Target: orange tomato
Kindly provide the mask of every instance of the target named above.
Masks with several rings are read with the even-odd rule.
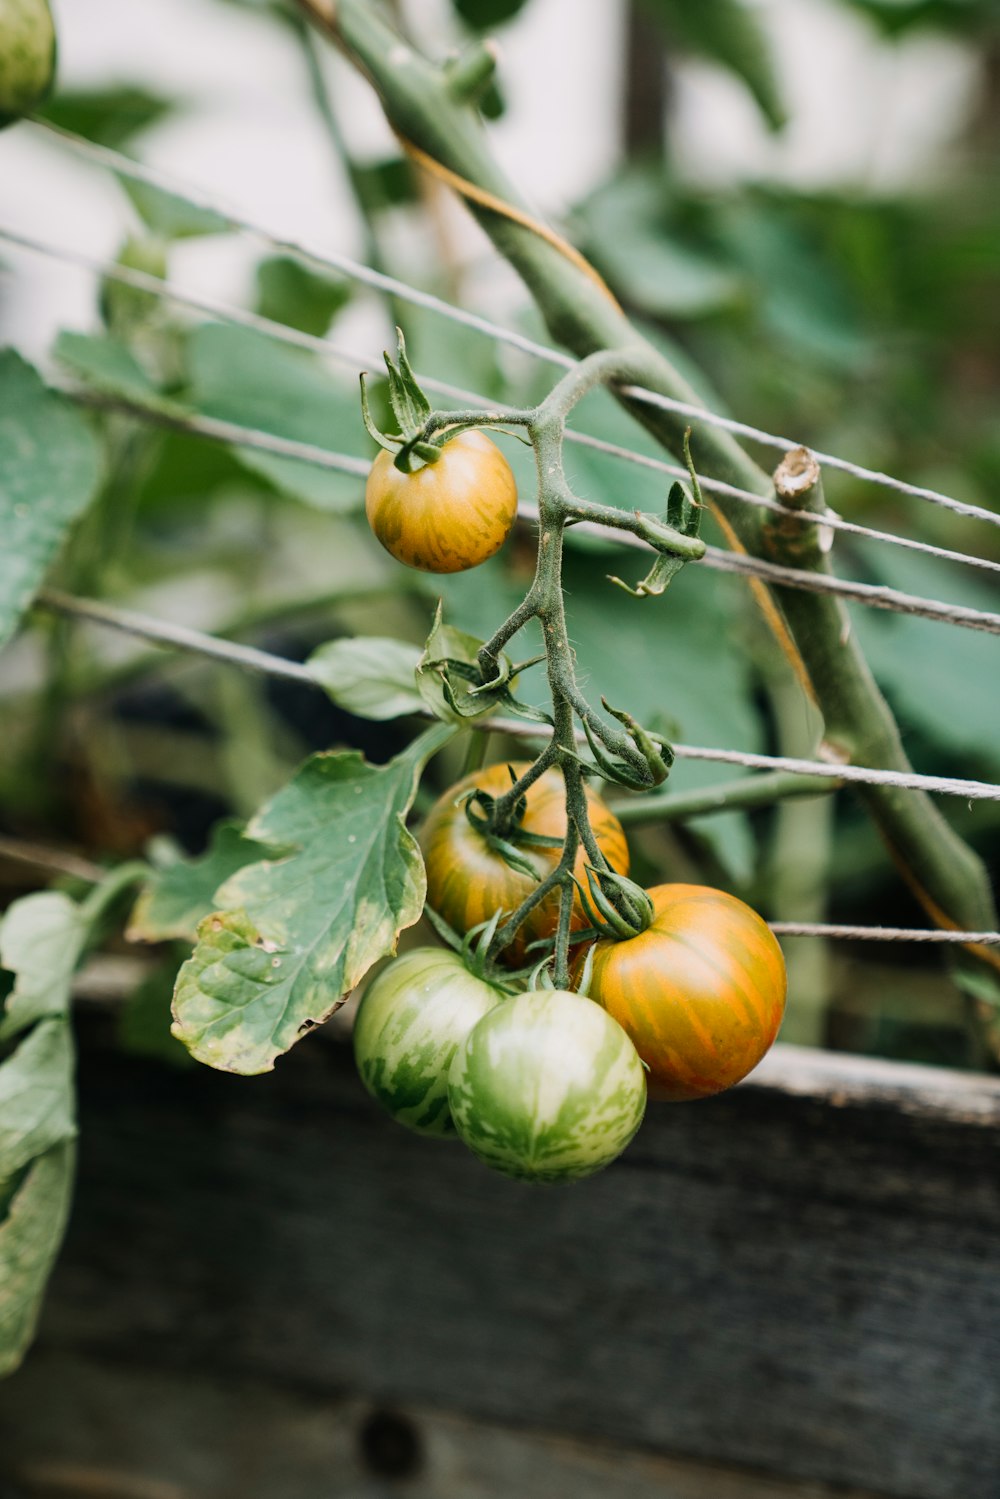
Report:
[[[452,573],[475,567],[492,557],[503,545],[516,518],[517,493],[514,475],[499,448],[481,430],[466,430],[445,443],[438,460],[406,475],[395,467],[392,454],[384,449],[374,461],[366,486],[366,513],[371,529],[384,548],[405,565],[433,573]]]
[[[713,888],[669,883],[649,889],[655,915],[647,931],[624,941],[601,939],[595,945],[589,994],[624,1027],[649,1070],[650,1095],[676,1101],[706,1097],[730,1087],[752,1070],[773,1044],[782,1020],[786,994],[785,962],[777,940],[760,916],[737,898]]]
[[[534,887],[530,877],[507,864],[468,820],[464,803],[455,805],[462,793],[476,787],[497,798],[511,787],[511,778],[507,762],[484,768],[461,780],[442,796],[429,813],[420,837],[427,869],[427,901],[460,934],[490,919],[498,909],[511,914]],[[559,770],[549,768],[527,791],[523,829],[534,834],[564,838],[567,826],[564,784]],[[556,889],[533,909],[502,956],[512,967],[522,966],[535,955],[526,952],[529,943],[554,934],[558,923],[559,893]],[[588,787],[586,792],[592,829],[609,864],[620,873],[628,873],[629,853],[622,826],[606,804]],[[561,849],[518,844],[516,831],[509,839],[542,879],[558,862]],[[574,900],[572,927],[577,930],[588,924],[577,894]],[[585,853],[579,850],[575,870],[578,879],[585,881]],[[511,768],[518,777],[527,769],[527,762],[514,762]]]

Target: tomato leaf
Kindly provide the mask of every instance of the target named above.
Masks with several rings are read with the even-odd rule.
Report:
[[[9,1179],[54,1145],[74,1136],[76,1131],[73,1104],[73,1051],[70,1029],[64,1018],[40,1021],[0,1067],[0,1178]]]
[[[54,347],[55,357],[86,385],[94,389],[158,411],[182,413],[183,409],[163,396],[125,344],[106,334],[86,334],[64,330],[59,334]]]
[[[0,1225],[0,1377],[13,1372],[20,1364],[33,1337],[47,1281],[61,1244],[69,1212],[75,1169],[75,1145],[69,1139],[47,1150],[19,1177],[0,1182],[0,1201],[6,1202],[6,1213]]]
[[[0,923],[0,965],[15,975],[14,985],[8,997],[0,1030],[0,1040],[8,1038],[43,1016],[64,1016],[68,1009],[71,982],[88,930],[88,922],[77,904],[58,891],[42,891],[27,896],[11,904]]]
[[[481,684],[478,657],[483,641],[442,621],[442,610],[439,602],[432,628],[416,670],[417,690],[424,706],[438,718],[455,723],[485,715],[510,702],[509,688],[511,664],[507,656],[501,656],[496,683]]]
[[[256,272],[258,295],[257,311],[263,316],[316,336],[324,334],[335,316],[351,299],[351,290],[348,284],[317,272],[288,256],[273,256],[260,262]]]
[[[224,882],[239,869],[259,859],[270,850],[246,836],[241,825],[225,821],[214,826],[208,851],[194,859],[179,859],[155,871],[136,901],[126,934],[130,941],[159,942],[175,938],[194,940],[199,922],[215,908],[215,893]]]
[[[9,908],[0,927],[0,960],[14,976],[3,1032],[5,1038],[38,1020],[0,1065],[0,1376],[17,1368],[33,1336],[44,1288],[64,1231],[72,1185],[76,1127],[73,1080],[74,1054],[67,1012],[71,977],[83,948],[90,921],[84,910],[57,892],[42,892],[17,901]]]
[[[356,752],[314,754],[247,826],[248,837],[295,848],[287,857],[256,862],[236,873],[219,891],[220,910],[202,921],[194,954],[179,974],[174,997],[174,1033],[197,1059],[222,1070],[251,1074],[272,1070],[274,1059],[337,1009],[375,960],[395,950],[398,932],[418,920],[426,891],[420,850],[404,824],[423,765],[452,735],[451,727],[436,725],[385,766],[372,767]]]
[[[308,353],[290,348],[251,330],[209,323],[193,331],[188,344],[189,403],[197,410],[209,416],[370,461],[371,448],[361,417],[356,378],[337,379]],[[360,509],[363,496],[363,479],[266,452],[234,447],[234,454],[252,473],[261,474],[283,492],[323,510],[345,512]]]
[[[685,47],[710,59],[739,77],[749,90],[771,128],[780,129],[787,117],[768,35],[752,6],[741,0],[702,0],[696,5],[684,0],[646,0],[647,7],[671,35],[676,36]]]
[[[168,240],[195,237],[227,232],[231,226],[228,219],[223,215],[189,202],[183,198],[148,183],[121,174],[119,181],[146,226]]]
[[[83,512],[96,491],[100,475],[99,446],[85,418],[66,399],[47,389],[33,368],[11,350],[0,351],[0,646],[10,637],[44,577],[72,522]]]
[[[60,90],[55,98],[47,102],[37,113],[60,128],[83,136],[102,145],[119,149],[134,135],[160,122],[176,108],[174,102],[139,87],[128,85],[113,85],[95,90]]]
[[[415,674],[422,658],[420,649],[406,642],[381,637],[360,637],[334,640],[318,648],[307,661],[307,668],[336,704],[347,711],[368,719],[385,720],[422,711],[424,704],[416,685]]]

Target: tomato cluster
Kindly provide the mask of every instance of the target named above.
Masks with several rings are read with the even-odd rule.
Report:
[[[534,1181],[569,1180],[596,1172],[620,1154],[641,1124],[647,1093],[675,1101],[707,1097],[734,1085],[755,1067],[776,1038],[784,1010],[787,977],[781,950],[769,927],[748,905],[721,890],[684,884],[663,884],[648,890],[652,913],[647,929],[626,938],[601,936],[576,960],[574,983],[587,979],[587,995],[546,988],[511,994],[511,984],[472,973],[459,953],[424,948],[393,961],[372,984],[361,1003],[355,1030],[355,1055],[364,1084],[397,1119],[424,1134],[457,1134],[481,1160],[511,1176]],[[455,785],[430,811],[421,840],[427,864],[428,902],[457,933],[469,933],[498,913],[514,911],[533,884],[529,874],[511,866],[466,809],[471,792],[499,796],[525,767],[502,764],[476,773]],[[549,770],[527,791],[520,830],[560,837],[566,830],[566,813],[560,773]],[[530,945],[554,936],[559,904],[547,898],[533,909],[504,956],[515,967],[531,956]],[[599,797],[587,792],[592,824],[611,866],[627,872],[628,851],[621,825]],[[517,843],[517,828],[510,839],[542,878],[558,860],[558,848]],[[572,922],[580,930],[588,919],[579,907]]]

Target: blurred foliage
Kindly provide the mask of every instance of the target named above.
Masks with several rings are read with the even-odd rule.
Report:
[[[127,145],[131,137],[162,121],[179,106],[175,103],[138,86],[124,85],[91,91],[60,90],[56,97],[47,101],[38,112],[41,117],[61,128],[83,136],[101,145],[117,149]]]
[[[570,230],[641,325],[711,402],[750,422],[990,506],[999,492],[1000,198],[981,178],[1000,123],[986,112],[951,153],[946,181],[893,197],[852,189],[800,192],[763,182],[707,191],[663,159],[622,161],[572,212]],[[363,479],[241,446],[229,446],[107,413],[84,416],[62,403],[51,419],[74,424],[83,457],[98,432],[105,448],[104,481],[90,513],[69,533],[76,490],[63,486],[68,536],[53,581],[223,634],[235,634],[302,661],[329,640],[384,636],[419,647],[442,596],[448,623],[484,637],[523,592],[534,560],[529,538],[515,537],[502,556],[469,575],[435,579],[406,573],[377,549],[363,521]],[[0,700],[9,730],[0,744],[0,822],[10,833],[82,847],[93,857],[130,855],[166,831],[202,861],[204,901],[185,907],[186,875],[172,907],[169,861],[158,883],[162,935],[190,930],[219,883],[244,860],[243,821],[311,749],[351,746],[383,765],[402,749],[408,726],[365,721],[345,648],[322,655],[337,704],[301,685],[232,679],[226,667],[166,658],[140,643],[36,618],[0,668]],[[662,601],[629,599],[605,581],[622,557],[576,536],[566,557],[570,631],[587,687],[687,742],[783,751],[796,731],[773,685],[781,673],[741,581],[687,568]],[[115,398],[173,417],[200,414],[365,460],[372,452],[357,406],[357,368],[240,327],[193,319],[107,284],[90,330],[63,333],[54,350],[61,377],[98,399]],[[859,608],[853,621],[919,770],[975,776],[998,775],[995,645],[991,637]],[[837,1045],[961,1064],[967,1057],[959,1012],[939,955],[838,951],[829,1035]],[[347,162],[363,229],[388,271],[449,297],[462,285],[464,267],[447,263],[409,166],[395,158]],[[767,903],[778,821],[767,811],[642,832],[636,862],[647,875],[712,880]],[[742,79],[773,126],[784,109],[755,8],[734,0],[646,0],[672,67],[675,48],[707,58]],[[383,308],[384,341],[401,314],[416,369],[497,400],[532,401],[549,386],[552,372],[420,308]],[[829,850],[829,919],[924,923],[856,802],[839,796]],[[261,257],[243,292],[246,306],[288,328],[349,343],[372,295],[278,253]],[[840,475],[828,477],[828,500],[847,517],[997,558],[997,531]],[[990,580],[942,561],[864,543],[836,542],[843,574],[994,608]],[[46,114],[68,128],[117,147],[185,106],[125,85],[56,97]],[[130,215],[144,226],[122,257],[172,275],[180,239],[223,232],[225,220],[130,183]],[[975,36],[995,68],[995,7],[970,0],[843,0],[890,35],[918,26]],[[583,496],[627,507],[664,508],[668,484],[658,474],[574,445],[566,451],[570,479]],[[163,974],[158,971],[128,1011],[121,1039],[145,1053],[171,1055]],[[605,395],[595,395],[573,417],[580,428],[652,456],[660,450]],[[457,33],[499,27],[530,6],[522,0],[454,0]],[[984,806],[944,808],[989,858],[1000,847],[1000,819]],[[678,789],[712,783],[718,772],[685,760],[670,778]],[[501,437],[524,492],[531,493],[533,457]],[[918,1016],[905,1012],[906,975],[919,964],[922,989]],[[491,315],[491,282],[469,277],[470,304]],[[446,751],[430,772],[439,785],[455,777],[462,763]],[[537,668],[519,684],[519,696],[541,702],[545,687]],[[519,325],[532,336],[545,336],[526,304]]]
[[[768,36],[755,8],[743,0],[700,0],[696,5],[684,0],[644,0],[646,9],[662,25],[669,40],[676,40],[686,50],[706,57],[739,77],[749,90],[770,127],[776,131],[785,123],[786,115]]]

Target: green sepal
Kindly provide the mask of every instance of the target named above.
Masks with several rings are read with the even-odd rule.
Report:
[[[592,980],[595,950],[592,945],[587,952],[579,981],[575,991],[583,997],[589,997],[590,984]]]
[[[387,451],[395,453],[398,447],[398,443],[382,434],[377,426],[371,413],[367,392],[366,381],[366,373],[362,372],[360,376],[361,404],[363,422],[369,434],[377,444]]]
[[[441,940],[461,957],[465,965],[473,975],[508,994],[516,992],[511,980],[514,976],[506,970],[500,970],[490,957],[490,948],[503,915],[503,911],[497,911],[489,921],[475,925],[464,936],[455,931],[435,909],[425,903],[423,915]]]
[[[647,575],[634,587],[612,574],[608,580],[635,598],[660,596],[689,559],[670,553],[670,543],[678,537],[699,539],[703,504],[701,490],[691,455],[690,445],[691,431],[690,426],[685,432],[684,455],[691,481],[692,493],[680,481],[672,484],[668,497],[665,521],[653,516],[646,517],[648,542],[655,547],[660,539],[665,550],[659,551]]]
[[[598,936],[615,940],[628,940],[637,936],[647,929],[653,917],[653,906],[648,893],[633,881],[611,869],[599,870],[588,863],[585,867],[588,889],[584,889],[579,880],[575,880],[585,912]],[[604,885],[610,886],[612,896],[605,893]],[[628,914],[620,908],[627,904]]]
[[[483,683],[479,659],[482,641],[443,622],[440,600],[416,673],[417,688],[426,707],[437,717],[453,722],[472,720],[500,708],[528,717],[530,712],[512,698],[508,685],[514,675],[509,659],[502,655],[498,659],[496,676]]]
[[[668,776],[675,760],[673,748],[663,740],[648,733],[631,714],[624,710],[617,710],[609,704],[606,698],[602,696],[601,700],[604,710],[621,723],[648,766],[653,785],[660,785]]]

